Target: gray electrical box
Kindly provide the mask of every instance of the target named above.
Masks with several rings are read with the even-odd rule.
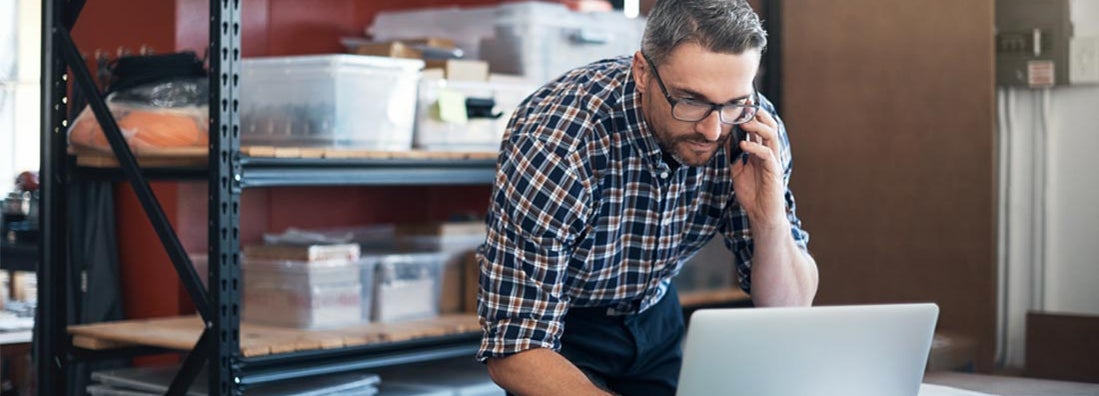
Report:
[[[995,37],[997,85],[1036,87],[1069,84],[1070,42],[1073,30],[1070,17],[1069,0],[996,0],[996,33]]]

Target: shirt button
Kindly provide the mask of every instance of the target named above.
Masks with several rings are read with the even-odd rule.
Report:
[[[665,171],[666,172],[661,172],[659,176],[663,179],[667,179],[669,177],[669,173]]]
[[[669,218],[667,219],[663,219],[662,221],[662,225],[666,227],[670,225],[671,223],[671,219]]]

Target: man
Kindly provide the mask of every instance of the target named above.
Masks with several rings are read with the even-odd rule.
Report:
[[[649,395],[674,394],[678,376],[684,323],[677,297],[670,281],[683,263],[719,231],[732,251],[742,286],[759,306],[810,305],[817,288],[817,267],[805,248],[809,236],[801,229],[787,185],[792,162],[784,128],[769,103],[752,86],[767,39],[757,16],[743,0],[660,0],[650,14],[641,50],[632,57],[601,61],[573,71],[537,91],[515,111],[500,154],[497,175],[487,221],[489,235],[479,254],[481,290],[478,309],[485,335],[477,358],[486,361],[493,380],[513,394],[579,395],[608,393]]]

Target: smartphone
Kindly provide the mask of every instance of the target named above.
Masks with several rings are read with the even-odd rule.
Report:
[[[740,125],[734,125],[731,132],[730,141],[728,144],[728,154],[731,162],[737,160],[744,162],[746,162],[747,158],[740,147],[740,142],[747,140],[747,134],[744,130],[740,128]]]

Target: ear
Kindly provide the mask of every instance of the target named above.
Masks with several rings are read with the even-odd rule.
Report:
[[[632,74],[636,87],[635,89],[639,92],[643,94],[648,85],[650,67],[641,52],[636,51],[633,57],[632,64]]]

